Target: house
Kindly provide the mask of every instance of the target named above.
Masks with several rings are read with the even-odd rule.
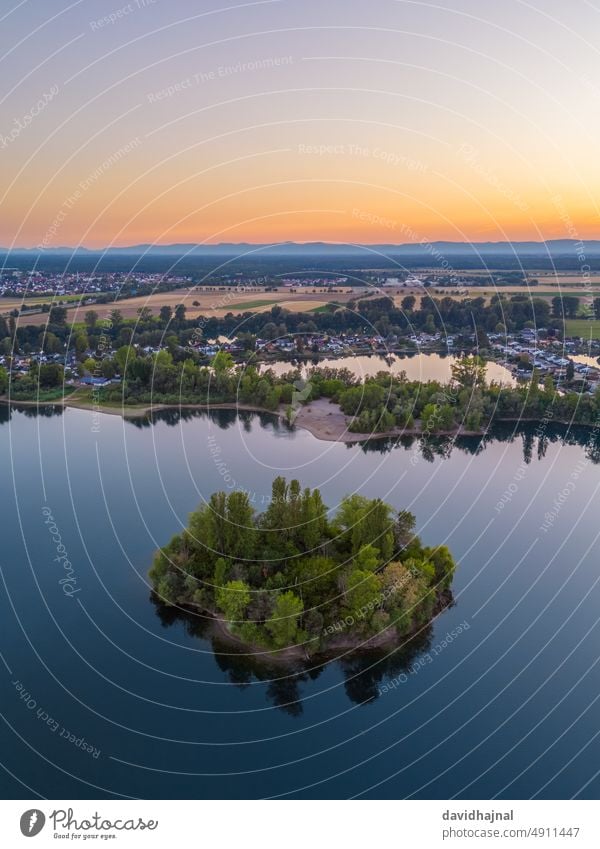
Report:
[[[80,383],[83,385],[100,387],[110,383],[110,379],[103,377],[86,376],[81,378]]]

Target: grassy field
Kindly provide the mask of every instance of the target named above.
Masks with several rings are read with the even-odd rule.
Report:
[[[12,394],[11,398],[16,404],[21,400],[27,402],[36,402],[43,403],[62,400],[65,397],[73,396],[77,393],[77,388],[73,386],[61,386],[55,388],[39,391],[35,390],[33,393],[27,394],[25,398],[20,399],[17,392]]]
[[[568,336],[579,336],[585,339],[600,339],[600,320],[570,319],[565,320],[565,334]]]
[[[45,303],[58,303],[58,301],[71,302],[75,302],[90,297],[94,297],[98,294],[104,294],[95,292],[88,294],[65,294],[56,296],[49,294],[22,298],[14,297],[2,298],[0,301],[1,306],[7,303],[13,306],[18,306],[22,304],[37,305]]]
[[[243,301],[230,304],[228,308],[232,311],[237,309],[246,311],[258,308],[259,307],[270,306],[279,303],[279,299],[272,299],[268,300]]]
[[[5,313],[25,305],[31,307],[37,307],[43,304],[57,305],[61,302],[72,304],[76,303],[83,299],[87,299],[101,293],[94,293],[89,295],[83,294],[67,294],[55,297],[51,295],[22,298],[8,297],[4,297],[0,298],[0,313]]]
[[[329,297],[317,300],[312,297],[304,297],[296,299],[295,295],[288,296],[289,300],[281,300],[281,298],[269,300],[244,301],[230,304],[225,310],[235,312],[254,311],[259,312],[276,304],[293,311],[304,311],[321,312],[325,310],[330,301]],[[319,305],[313,307],[313,303]]]
[[[460,294],[452,294],[458,290],[454,287],[440,287],[432,286],[425,290],[421,287],[402,287],[383,291],[392,297],[396,305],[399,306],[403,298],[409,294],[419,298],[427,292],[431,296],[437,298],[448,296],[461,300],[467,298],[471,299],[483,297],[488,303],[494,295],[503,295],[507,298],[517,294],[526,296],[530,298],[541,298],[549,302],[555,297],[560,295],[565,296],[570,295],[580,298],[582,303],[585,297],[600,297],[600,286],[596,285],[585,289],[580,286],[566,286],[551,288],[548,281],[544,281],[544,285],[536,287],[519,286],[487,287],[468,287],[460,290]]]

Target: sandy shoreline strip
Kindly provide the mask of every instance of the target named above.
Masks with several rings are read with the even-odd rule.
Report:
[[[390,431],[369,433],[355,433],[348,430],[349,419],[337,405],[323,398],[309,403],[298,410],[293,420],[293,426],[306,430],[319,440],[349,443],[363,442],[367,440],[408,436],[422,436],[423,432],[419,427],[407,428],[396,428]],[[287,423],[287,411],[283,409],[271,410],[254,405],[234,403],[210,404],[192,404],[188,403],[179,405],[165,404],[130,406],[99,406],[72,396],[52,401],[26,401],[2,398],[0,402],[16,407],[23,406],[36,407],[53,406],[92,411],[99,414],[116,415],[126,418],[144,417],[165,410],[212,410],[227,409],[270,414]],[[436,432],[434,436],[483,436],[483,431],[468,431],[460,427],[451,431]]]

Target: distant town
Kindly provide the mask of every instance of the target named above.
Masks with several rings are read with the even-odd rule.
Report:
[[[19,380],[49,364],[58,367],[49,385],[77,388],[116,385],[122,380],[114,355],[124,344],[148,359],[166,352],[176,364],[190,358],[199,366],[208,366],[220,351],[230,355],[234,363],[249,363],[264,368],[281,361],[291,366],[333,360],[352,370],[351,357],[370,355],[383,358],[381,371],[391,366],[391,359],[431,353],[458,358],[475,354],[504,367],[508,383],[551,380],[557,393],[595,394],[600,382],[600,345],[595,318],[600,302],[591,283],[586,289],[577,279],[540,283],[539,278],[512,271],[483,275],[467,272],[376,272],[258,276],[247,273],[224,273],[200,282],[191,276],[119,272],[93,274],[43,272],[34,270],[6,269],[0,273],[0,362],[18,391]]]

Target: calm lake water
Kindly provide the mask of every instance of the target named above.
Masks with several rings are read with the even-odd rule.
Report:
[[[314,363],[303,361],[299,366],[304,378],[313,366],[325,368],[346,368],[362,379],[375,375],[381,371],[387,371],[395,375],[405,372],[408,379],[424,382],[433,379],[447,384],[452,378],[451,367],[458,359],[455,355],[441,355],[434,353],[400,356],[391,353],[387,358],[377,355],[364,355],[324,358]],[[493,381],[508,386],[516,386],[516,381],[509,370],[500,363],[488,362],[486,366],[486,375],[489,382]],[[271,368],[278,375],[288,372],[299,364],[288,361],[277,361],[265,365],[261,368]]]
[[[448,798],[598,797],[600,793],[600,659],[598,529],[599,450],[583,432],[565,440],[548,428],[542,440],[533,433],[498,432],[483,445],[477,439],[427,446],[387,441],[348,446],[318,441],[306,431],[291,431],[268,416],[227,412],[165,415],[131,424],[113,416],[76,410],[39,415],[0,408],[0,448],[3,519],[0,610],[2,632],[0,748],[3,766],[0,785],[3,798],[44,797],[68,799],[104,797],[185,798],[309,797]],[[352,490],[413,510],[424,542],[449,544],[459,564],[454,585],[455,602],[418,643],[387,656],[363,655],[296,672],[262,667],[215,641],[200,618],[179,616],[152,603],[146,577],[154,549],[184,527],[189,511],[223,483],[248,489],[258,510],[267,503],[271,480],[281,470],[310,486],[319,486],[329,507]],[[72,583],[60,585],[66,574],[61,556],[72,563]]]

